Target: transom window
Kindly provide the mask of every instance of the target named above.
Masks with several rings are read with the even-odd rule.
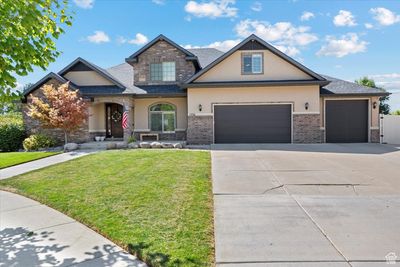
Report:
[[[262,74],[263,72],[263,54],[261,53],[252,53],[250,54],[243,54],[242,57],[242,73],[245,74]]]
[[[150,66],[150,75],[151,81],[175,81],[176,77],[175,62],[164,62],[160,63],[151,63]]]
[[[149,111],[150,113],[150,117],[149,115],[150,123],[149,121],[151,131],[162,132],[174,132],[176,127],[176,110],[175,106],[167,103],[159,103],[161,104],[156,104],[150,107]]]

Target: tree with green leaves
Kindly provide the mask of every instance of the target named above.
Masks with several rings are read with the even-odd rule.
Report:
[[[49,63],[54,62],[61,52],[57,50],[55,42],[64,31],[64,26],[71,26],[72,16],[67,13],[68,5],[68,0],[0,0],[0,96],[13,98],[17,95],[13,90],[16,86],[16,76],[24,76],[33,71],[33,67],[39,67],[45,70]]]
[[[383,96],[379,98],[380,102],[379,111],[381,114],[389,114],[390,110],[390,107],[388,103],[386,102],[389,100],[389,96]],[[374,80],[365,76],[355,81],[358,84],[369,87],[374,88],[376,88],[384,90],[384,88],[378,87],[377,87]]]
[[[20,113],[21,111],[21,105],[20,101],[23,96],[23,92],[29,88],[33,85],[32,83],[28,83],[23,86],[22,90],[17,90],[13,91],[13,96],[9,96],[0,94],[0,114],[16,113]]]

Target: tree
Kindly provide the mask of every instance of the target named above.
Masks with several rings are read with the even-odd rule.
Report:
[[[397,111],[391,112],[391,115],[400,115],[400,110],[395,110]]]
[[[29,87],[33,84],[29,83],[25,85],[24,85],[22,90],[16,90],[12,92],[12,95],[8,95],[0,94],[0,114],[13,113],[17,113],[21,112],[21,106],[19,102],[23,96],[23,92],[29,88]]]
[[[69,90],[69,82],[68,82],[61,85],[56,88],[52,85],[44,85],[41,89],[43,93],[43,98],[36,97],[31,94],[32,101],[28,106],[28,115],[34,119],[37,119],[43,127],[61,129],[64,133],[66,144],[68,141],[68,135],[79,128],[84,123],[88,116],[87,104],[79,94],[78,90]]]
[[[389,114],[390,111],[390,107],[388,103],[386,102],[389,100],[389,96],[383,96],[379,98],[380,102],[379,111],[381,114]],[[384,88],[378,87],[376,85],[374,80],[364,76],[358,80],[354,81],[358,84],[369,87],[374,88],[376,88],[384,90]]]
[[[72,16],[67,14],[68,1],[50,0],[0,0],[0,96],[5,97],[15,97],[11,89],[16,87],[16,80],[15,76],[24,76],[33,71],[33,67],[36,66],[45,70],[50,62],[54,62],[56,58],[60,53],[56,48],[55,41],[64,32],[63,26],[71,26]]]

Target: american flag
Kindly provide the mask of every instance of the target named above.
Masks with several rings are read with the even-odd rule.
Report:
[[[124,111],[123,114],[122,121],[122,125],[123,129],[127,129],[128,127],[128,111]]]

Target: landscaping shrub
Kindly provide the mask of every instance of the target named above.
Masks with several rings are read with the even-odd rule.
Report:
[[[23,125],[22,116],[19,114],[8,114],[6,115],[0,115],[0,151],[16,151],[21,148],[22,142],[25,137],[25,131]]]
[[[25,150],[29,151],[33,151],[47,148],[52,147],[56,145],[56,141],[52,138],[48,136],[41,134],[35,134],[30,136],[23,141],[23,146]]]

